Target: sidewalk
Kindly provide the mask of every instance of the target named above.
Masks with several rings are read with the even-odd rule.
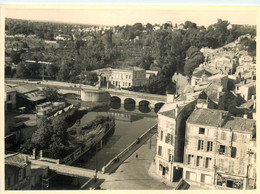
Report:
[[[116,190],[171,190],[174,188],[165,184],[162,179],[157,177],[153,175],[152,171],[148,171],[153,168],[151,165],[153,161],[154,157],[156,153],[156,135],[153,135],[151,139],[147,140],[144,144],[119,166],[115,172],[111,174],[103,174],[106,176],[104,183],[101,184],[101,189]],[[136,153],[138,154],[138,158],[136,158]]]

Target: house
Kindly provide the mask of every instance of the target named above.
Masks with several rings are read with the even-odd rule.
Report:
[[[32,84],[22,84],[13,87],[17,93],[17,107],[26,107],[30,109],[34,109],[37,103],[38,104],[44,102],[46,99],[45,95],[44,97],[43,95],[37,87]]]
[[[5,190],[23,190],[38,189],[42,189],[42,179],[48,175],[48,167],[44,166],[41,166],[33,164],[29,161],[29,156],[18,153],[14,153],[16,154],[7,154],[5,157]]]
[[[5,84],[5,110],[17,109],[16,108],[16,90],[13,88]]]
[[[253,97],[251,96],[256,94],[256,82],[252,80],[250,83],[246,83],[246,80],[243,81],[235,85],[235,93],[240,95],[245,101],[247,101],[252,98]]]
[[[158,71],[152,70],[146,70],[146,79],[148,79],[154,77],[158,75]]]
[[[144,85],[146,82],[146,72],[144,69],[137,67],[127,67],[129,68],[119,69],[113,69],[112,72],[110,79],[110,84],[115,87],[120,88],[126,88]]]
[[[98,69],[91,72],[94,72],[101,76],[101,86],[107,85],[107,87],[124,88],[128,88],[134,86],[140,86],[146,83],[146,72],[144,69],[137,67],[129,67],[125,68],[119,69],[106,68]]]
[[[184,141],[185,135],[185,130],[186,120],[191,113],[195,109],[196,101],[200,93],[200,92],[189,94],[190,95],[181,96],[173,101],[175,102],[167,103],[162,107],[158,113],[158,129],[157,150],[155,158],[156,168],[156,173],[163,178],[171,182],[179,181],[182,175],[182,168],[180,168],[183,162]]]
[[[21,154],[12,154],[10,155],[6,155],[5,158],[5,190],[24,190],[31,189],[31,183],[30,179],[31,173],[31,162],[27,159],[29,158]]]
[[[220,189],[246,189],[255,187],[256,171],[256,151],[255,153],[256,145],[255,139],[256,135],[255,120],[242,118],[233,116],[227,111],[211,109],[195,109],[186,121],[186,129],[185,136],[183,178],[182,178],[191,184],[198,184],[206,187]]]

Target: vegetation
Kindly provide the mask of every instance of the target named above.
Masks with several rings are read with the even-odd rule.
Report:
[[[40,121],[39,128],[33,133],[32,137],[25,142],[25,143],[20,146],[20,151],[23,153],[30,153],[32,149],[36,148],[38,150],[44,150],[44,155],[48,157],[57,158],[62,158],[67,151],[69,142],[68,139],[68,135],[67,131],[68,125],[64,120],[62,117],[57,117],[52,120],[47,119],[47,117],[43,117]]]
[[[148,81],[147,85],[140,87],[132,88],[132,90],[163,94],[167,91],[174,92],[174,85],[171,79],[175,72],[190,76],[195,68],[204,61],[204,57],[199,51],[202,47],[217,48],[222,46],[235,40],[241,35],[250,34],[253,38],[256,34],[256,27],[237,25],[232,25],[227,21],[219,19],[215,24],[210,25],[207,29],[203,26],[197,26],[197,24],[190,21],[185,21],[183,29],[174,27],[169,23],[162,24],[159,30],[153,30],[157,25],[145,24],[137,23],[133,25],[117,26],[113,29],[100,29],[96,26],[91,26],[91,31],[82,31],[90,26],[84,25],[75,25],[52,23],[7,19],[6,22],[6,33],[10,35],[22,34],[27,35],[23,38],[6,39],[6,47],[12,48],[11,50],[6,49],[6,56],[10,57],[13,63],[18,64],[16,72],[16,77],[23,78],[31,78],[37,76],[42,75],[44,69],[45,76],[51,79],[70,82],[77,82],[77,76],[82,72],[107,67],[139,66],[147,70],[156,68],[160,70],[159,76]],[[250,55],[255,56],[256,45],[255,41],[245,41],[245,45]],[[89,84],[93,84],[96,79],[95,75],[89,74],[88,77]],[[65,38],[62,40],[58,40],[52,43],[47,43],[46,40],[52,40],[59,35]],[[52,63],[47,65],[39,65],[38,61],[46,61]],[[28,64],[27,60],[35,60],[35,64]],[[8,70],[8,76],[14,75]],[[13,48],[18,48],[15,52]],[[30,38],[32,35],[37,37]]]

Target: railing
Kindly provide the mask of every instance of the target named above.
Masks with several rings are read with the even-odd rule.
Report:
[[[118,166],[125,160],[135,151],[139,148],[137,145],[138,144],[142,141],[144,141],[147,136],[150,132],[156,128],[157,128],[157,124],[154,125],[154,126],[149,129],[138,138],[138,139],[133,142],[126,148],[111,160],[102,168],[102,172],[105,173],[109,171],[114,166],[116,168]]]

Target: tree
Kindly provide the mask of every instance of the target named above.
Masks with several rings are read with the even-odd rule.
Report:
[[[48,101],[53,101],[51,102],[56,101],[57,101],[59,97],[59,95],[57,91],[57,89],[49,87],[44,87],[41,92],[42,92],[42,93],[46,98]]]
[[[84,80],[91,85],[92,85],[98,81],[98,78],[97,73],[93,72],[86,72],[84,75],[85,79]]]
[[[204,62],[205,58],[203,55],[204,54],[200,52],[199,49],[193,46],[192,46],[187,50],[186,54],[187,58],[186,56],[186,61],[184,67],[184,71],[185,75],[186,75],[190,77],[192,74],[195,68],[197,68],[200,64]]]
[[[45,70],[47,75],[52,79],[56,79],[59,69],[57,65],[53,63],[46,65],[46,70]]]
[[[29,72],[27,68],[23,62],[20,62],[17,66],[16,73],[16,77],[19,78],[27,78],[27,77],[29,74]]]

